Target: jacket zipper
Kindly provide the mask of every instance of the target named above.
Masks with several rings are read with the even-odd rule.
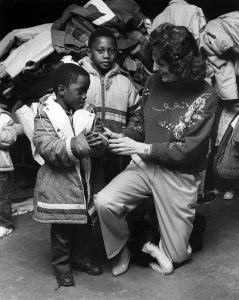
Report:
[[[86,210],[87,209],[89,202],[88,204],[88,199],[87,199],[85,194],[87,193],[88,196],[88,186],[87,181],[85,177],[84,170],[83,172],[83,167],[81,161],[79,161],[79,170],[76,166],[76,172],[78,173],[78,177],[80,174],[80,179],[82,190],[83,188],[84,196],[84,201],[86,206]],[[70,122],[74,135],[74,137],[76,137],[75,130],[73,124],[73,113],[74,112],[70,111],[70,116],[69,118]],[[85,185],[83,184],[83,180],[85,180]],[[85,190],[86,188],[86,192]]]
[[[102,77],[100,78],[101,82],[101,89],[102,105],[102,120],[104,124],[105,122],[105,88],[104,81],[104,77]]]

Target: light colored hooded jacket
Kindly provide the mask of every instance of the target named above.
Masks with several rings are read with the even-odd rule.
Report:
[[[10,171],[14,170],[13,164],[11,159],[9,151],[9,147],[16,141],[17,137],[17,132],[15,128],[14,122],[12,118],[10,113],[7,112],[0,108],[0,172],[3,172]]]
[[[199,37],[199,34],[203,29],[206,24],[206,19],[202,10],[202,9],[194,5],[192,5],[183,0],[172,0],[162,13],[160,13],[153,21],[151,30],[153,31],[155,29],[161,24],[166,22],[172,24],[176,26],[183,26],[187,28],[193,35],[197,41]]]
[[[204,30],[200,35],[199,48],[206,55],[208,64],[214,70],[215,88],[219,96],[222,100],[233,100],[238,99],[236,76],[239,74],[239,11],[233,11],[235,12],[228,13],[208,22]],[[235,53],[233,58],[232,55],[224,56],[230,50]]]

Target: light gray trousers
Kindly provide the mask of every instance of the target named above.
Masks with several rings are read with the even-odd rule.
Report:
[[[199,179],[190,174],[184,174],[176,171],[172,171],[150,163],[144,163],[138,155],[133,155],[132,160],[128,167],[111,181],[108,185],[95,196],[95,203],[99,218],[107,255],[109,259],[118,254],[129,238],[130,234],[125,216],[136,207],[141,201],[146,200],[151,196],[153,196],[155,204],[161,238],[159,246],[164,252],[170,260],[176,263],[180,263],[188,259],[191,253],[191,248],[189,245],[189,238],[192,230],[197,196],[197,190],[199,183]]]

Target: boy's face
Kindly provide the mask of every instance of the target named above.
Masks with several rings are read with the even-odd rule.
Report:
[[[102,75],[106,74],[112,67],[116,60],[117,55],[117,51],[115,43],[113,39],[109,37],[98,37],[94,42],[90,51],[91,55],[92,62],[97,71]]]
[[[86,94],[90,84],[90,80],[88,76],[79,75],[74,83],[73,82],[67,87],[64,86],[64,95],[62,99],[63,104],[65,109],[72,109],[76,110],[82,108],[84,105],[86,97]]]

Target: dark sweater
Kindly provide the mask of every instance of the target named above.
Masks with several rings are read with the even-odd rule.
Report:
[[[142,102],[145,133],[145,143],[152,144],[152,153],[145,159],[151,162],[161,165],[174,170],[187,173],[194,173],[203,170],[206,166],[206,158],[208,150],[209,136],[216,112],[217,104],[217,95],[214,89],[204,81],[200,81],[175,83],[163,83],[158,74],[154,74],[148,80],[143,93]]]

